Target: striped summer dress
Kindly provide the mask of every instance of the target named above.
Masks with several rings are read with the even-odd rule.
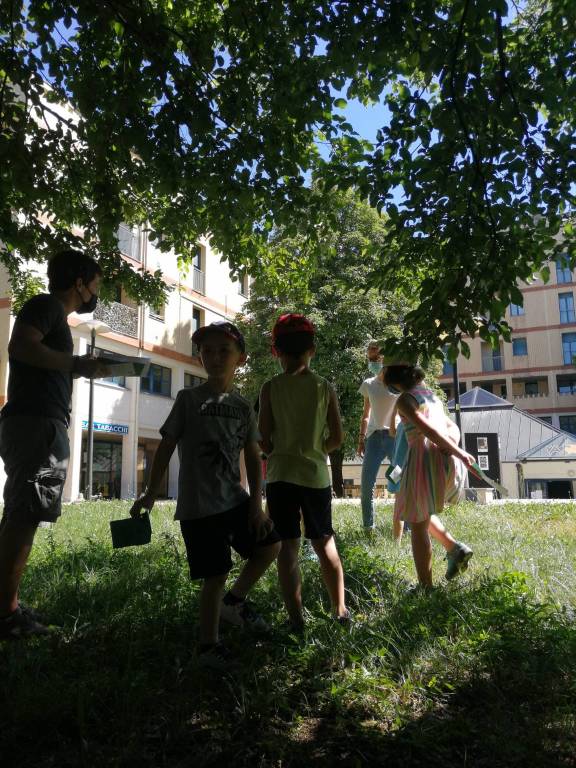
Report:
[[[400,488],[396,496],[394,512],[395,518],[411,522],[422,522],[428,519],[431,515],[440,513],[445,505],[458,502],[463,497],[466,470],[462,461],[451,455],[446,455],[437,446],[424,436],[408,421],[402,417],[406,437],[408,444],[408,452],[401,479]],[[446,417],[442,403],[431,390],[419,385],[408,391],[418,403],[420,412],[424,414],[439,432],[446,435]]]

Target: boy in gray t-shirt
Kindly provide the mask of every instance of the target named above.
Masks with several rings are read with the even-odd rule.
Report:
[[[204,579],[200,598],[199,655],[206,663],[222,665],[230,654],[219,642],[218,631],[220,618],[242,627],[247,626],[263,629],[266,625],[245,600],[247,593],[277,556],[280,548],[279,538],[262,506],[262,480],[258,432],[253,411],[249,403],[232,389],[235,368],[246,360],[244,339],[236,327],[229,322],[215,322],[196,331],[192,340],[198,345],[202,361],[208,376],[207,382],[197,387],[180,391],[170,414],[160,430],[162,438],[153,462],[148,489],[132,506],[130,514],[136,517],[154,505],[158,488],[174,450],[178,447],[180,463],[177,505],[175,519],[179,520],[186,547],[191,579]],[[222,597],[227,576],[231,568],[231,545],[247,562],[230,590]],[[239,459],[243,449],[250,494],[241,486]]]

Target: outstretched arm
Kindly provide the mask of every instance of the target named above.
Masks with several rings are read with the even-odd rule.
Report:
[[[470,467],[475,461],[474,457],[463,450],[448,437],[441,433],[422,412],[418,410],[418,405],[414,398],[405,392],[398,400],[398,409],[402,416],[412,423],[416,428],[421,433],[444,451],[459,458],[466,466]]]
[[[56,350],[49,347],[43,342],[44,334],[34,326],[20,321],[16,321],[8,347],[9,358],[31,366],[42,369],[71,372],[76,375],[88,378],[97,378],[109,376],[109,369],[101,360],[75,356],[63,351]]]
[[[148,486],[144,493],[135,501],[130,510],[130,516],[135,517],[139,517],[143,509],[151,510],[154,505],[160,485],[165,473],[172,455],[178,442],[174,438],[167,436],[163,436],[159,446],[155,454],[150,474]]]

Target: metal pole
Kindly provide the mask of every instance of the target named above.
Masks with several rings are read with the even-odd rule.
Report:
[[[88,424],[87,449],[87,480],[85,494],[87,500],[92,500],[93,482],[93,422],[94,378],[89,378],[89,401]],[[96,334],[95,329],[91,329],[91,341],[90,356],[93,357],[95,350],[95,338]]]
[[[456,359],[453,364],[453,375],[454,397],[454,410],[456,423],[460,431],[461,439],[460,444],[463,445],[463,441],[461,417],[460,405],[459,388],[458,364]]]

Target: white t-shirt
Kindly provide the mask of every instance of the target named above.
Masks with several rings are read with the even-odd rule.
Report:
[[[259,436],[254,413],[251,404],[236,392],[214,393],[207,383],[197,387],[181,390],[178,394],[172,410],[160,431],[163,436],[167,435],[178,441],[178,450],[180,462],[177,505],[175,519],[180,520],[204,518],[227,511],[241,504],[249,496],[241,484],[239,461],[240,452],[248,442],[257,441]]]
[[[370,436],[375,430],[387,429],[390,428],[390,423],[393,410],[397,400],[398,396],[390,393],[387,386],[382,382],[378,376],[367,379],[363,381],[359,389],[360,394],[369,399],[370,405],[370,410],[366,436]]]

